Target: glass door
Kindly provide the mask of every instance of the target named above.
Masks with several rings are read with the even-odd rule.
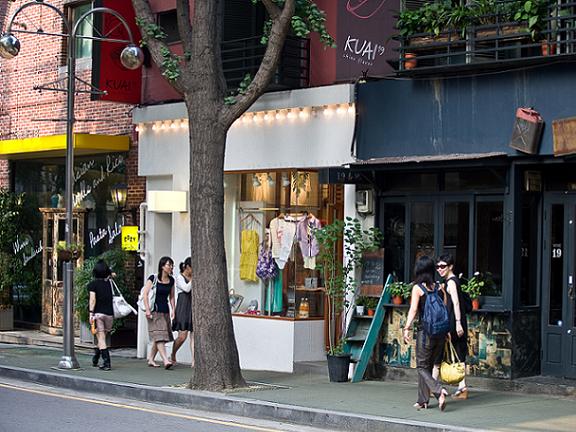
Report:
[[[575,252],[575,240],[576,196],[563,194],[551,194],[545,199],[544,220],[543,275],[542,308],[542,374],[548,375],[562,376],[576,378],[576,299],[574,274],[576,257]]]

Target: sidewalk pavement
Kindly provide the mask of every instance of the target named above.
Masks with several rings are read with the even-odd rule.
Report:
[[[185,388],[191,373],[189,365],[179,364],[172,370],[147,367],[145,360],[127,356],[127,351],[112,351],[112,372],[101,371],[91,366],[89,350],[77,349],[77,357],[82,369],[77,371],[55,369],[62,354],[61,349],[24,345],[0,344],[0,376],[54,386],[124,398],[182,406],[194,409],[322,427],[329,430],[364,431],[479,431],[547,431],[574,432],[576,423],[576,400],[568,398],[471,389],[469,399],[464,401],[450,399],[445,412],[440,412],[434,402],[431,409],[418,411],[411,407],[416,398],[416,382],[380,381],[364,381],[360,383],[330,383],[326,375],[310,367],[307,372],[291,374],[256,371],[243,371],[244,378],[250,383],[251,388],[225,393],[194,391]]]

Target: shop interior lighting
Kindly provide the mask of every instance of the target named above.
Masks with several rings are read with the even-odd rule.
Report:
[[[303,120],[308,119],[310,115],[309,110],[302,108],[299,113],[299,118]]]
[[[323,112],[324,116],[327,117],[331,117],[334,113],[334,111],[332,107],[330,106],[325,106]]]
[[[348,105],[348,113],[351,114],[355,114],[355,105],[351,103],[351,104]]]
[[[346,112],[345,106],[343,105],[338,105],[336,110],[336,114],[341,115],[345,114]]]
[[[178,125],[176,121],[172,121],[174,122],[171,122],[170,127],[173,131],[174,130],[178,128]]]
[[[297,118],[297,116],[294,112],[294,110],[290,109],[289,111],[288,109],[287,117],[289,120],[293,120]]]

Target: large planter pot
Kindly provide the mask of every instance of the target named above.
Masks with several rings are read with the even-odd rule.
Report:
[[[332,355],[327,354],[328,369],[330,382],[347,382],[351,355],[350,354]]]
[[[392,303],[395,305],[401,305],[403,302],[403,298],[400,296],[393,296],[392,299]]]
[[[4,306],[0,305],[0,331],[8,331],[14,329],[14,311],[13,306]]]

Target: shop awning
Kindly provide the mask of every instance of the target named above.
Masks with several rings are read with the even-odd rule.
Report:
[[[55,157],[64,157],[66,152],[66,135],[54,135],[48,136],[9,140],[0,141],[0,159],[10,159],[14,160],[23,159]],[[122,135],[118,136],[89,134],[74,134],[74,154],[78,156],[102,153],[125,152],[129,150],[130,144],[130,140],[129,136]]]

